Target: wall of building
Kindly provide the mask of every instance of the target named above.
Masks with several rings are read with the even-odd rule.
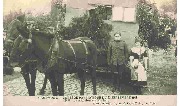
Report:
[[[69,7],[66,8],[65,21],[65,26],[68,26],[71,21],[71,19],[75,17],[79,17],[83,16],[83,13],[84,15],[87,11],[88,10],[81,9],[77,9]]]
[[[130,23],[117,21],[113,22],[115,21],[108,21],[110,20],[104,22],[111,24],[112,24],[113,28],[112,32],[110,33],[112,37],[111,36],[111,40],[114,40],[114,35],[116,32],[120,32],[122,36],[122,40],[126,41],[126,44],[127,42],[129,48],[133,47],[136,35],[137,36],[138,36],[138,32],[139,26],[137,23]]]

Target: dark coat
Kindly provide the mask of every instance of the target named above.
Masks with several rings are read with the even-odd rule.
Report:
[[[7,37],[5,41],[5,46],[4,44],[6,51],[7,49],[8,53],[11,53],[12,49],[16,50],[20,45],[21,41],[22,43],[22,37],[23,39],[25,38],[27,39],[29,35],[28,32],[26,25],[27,25],[24,21],[24,19],[22,18],[18,18],[18,17],[15,19],[9,24],[7,33]],[[21,37],[18,36],[21,35]],[[22,17],[21,15],[20,17]]]
[[[24,25],[23,24],[20,20],[16,19],[14,19],[9,25],[8,30],[8,34],[7,39],[9,39],[13,41],[20,35],[20,31]]]
[[[17,40],[16,39],[20,34],[21,36],[20,31],[22,31],[24,26],[26,25],[24,24],[23,23],[23,22],[17,19],[15,19],[9,24],[8,28],[7,35],[6,39],[4,43],[6,44],[4,44],[5,48],[5,51],[6,49],[8,53],[10,53],[12,48],[13,48],[14,43],[13,45],[14,41],[17,41],[18,41],[16,45],[19,45],[20,42],[19,39]]]
[[[121,41],[114,41],[110,42],[108,50],[108,64],[111,65],[109,64],[117,65],[117,64],[121,65],[127,62],[129,53],[128,52],[127,43],[126,45],[125,41],[119,40]]]

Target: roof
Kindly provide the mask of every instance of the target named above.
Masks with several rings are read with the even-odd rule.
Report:
[[[129,7],[136,7],[137,3],[138,5],[138,0],[114,0],[113,5],[114,3],[114,6]]]
[[[138,1],[139,0],[89,0],[88,4],[89,3],[90,4],[94,4],[107,5],[117,6],[126,7],[135,7],[137,5]]]
[[[88,0],[88,4],[92,4],[101,5],[113,5],[113,0]]]
[[[93,8],[93,5],[110,5],[115,6],[130,7],[135,7],[137,5],[138,1],[139,0],[66,0],[66,5],[69,7],[80,9],[80,8],[83,9],[88,9]]]
[[[88,4],[88,0],[65,0],[67,1],[66,4],[67,7],[75,8],[80,9],[85,9],[87,10],[94,7]]]

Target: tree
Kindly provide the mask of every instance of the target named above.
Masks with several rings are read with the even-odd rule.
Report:
[[[141,39],[145,41],[147,41],[149,49],[150,48],[154,47],[152,46],[157,46],[162,48],[165,49],[168,47],[166,46],[170,44],[170,39],[169,34],[167,34],[165,30],[167,24],[168,25],[170,22],[170,20],[167,20],[170,18],[163,18],[163,20],[160,20],[160,16],[157,9],[154,5],[146,3],[147,2],[140,2],[138,3],[137,8],[137,12],[136,17],[137,21],[139,24],[139,29],[138,33]]]
[[[37,26],[39,30],[42,31],[46,31],[48,27],[52,26],[52,21],[50,20],[52,20],[50,16],[51,15],[46,14],[48,15],[40,15],[34,18],[34,19],[36,26],[36,28]]]
[[[51,16],[52,22],[53,28],[54,26],[57,30],[61,30],[62,28],[65,24],[65,7],[66,9],[65,5],[62,4],[62,1],[64,0],[52,0],[51,5]]]
[[[139,35],[143,40],[148,42],[148,45],[150,48],[155,45],[154,41],[157,41],[157,36],[158,32],[157,29],[157,25],[159,22],[158,23],[159,19],[158,21],[159,16],[156,7],[155,9],[152,5],[145,3],[147,2],[139,2],[137,8],[137,16],[136,14],[137,19],[136,17],[138,24],[139,22],[139,32],[138,30]]]

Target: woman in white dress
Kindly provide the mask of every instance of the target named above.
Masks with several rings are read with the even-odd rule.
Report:
[[[138,86],[142,86],[147,85],[147,71],[146,73],[148,66],[147,67],[148,62],[147,64],[148,60],[147,62],[148,58],[148,54],[147,51],[145,47],[141,45],[141,40],[140,38],[136,38],[135,41],[135,46],[131,48],[130,59],[131,76],[131,79],[133,83],[134,84]]]

